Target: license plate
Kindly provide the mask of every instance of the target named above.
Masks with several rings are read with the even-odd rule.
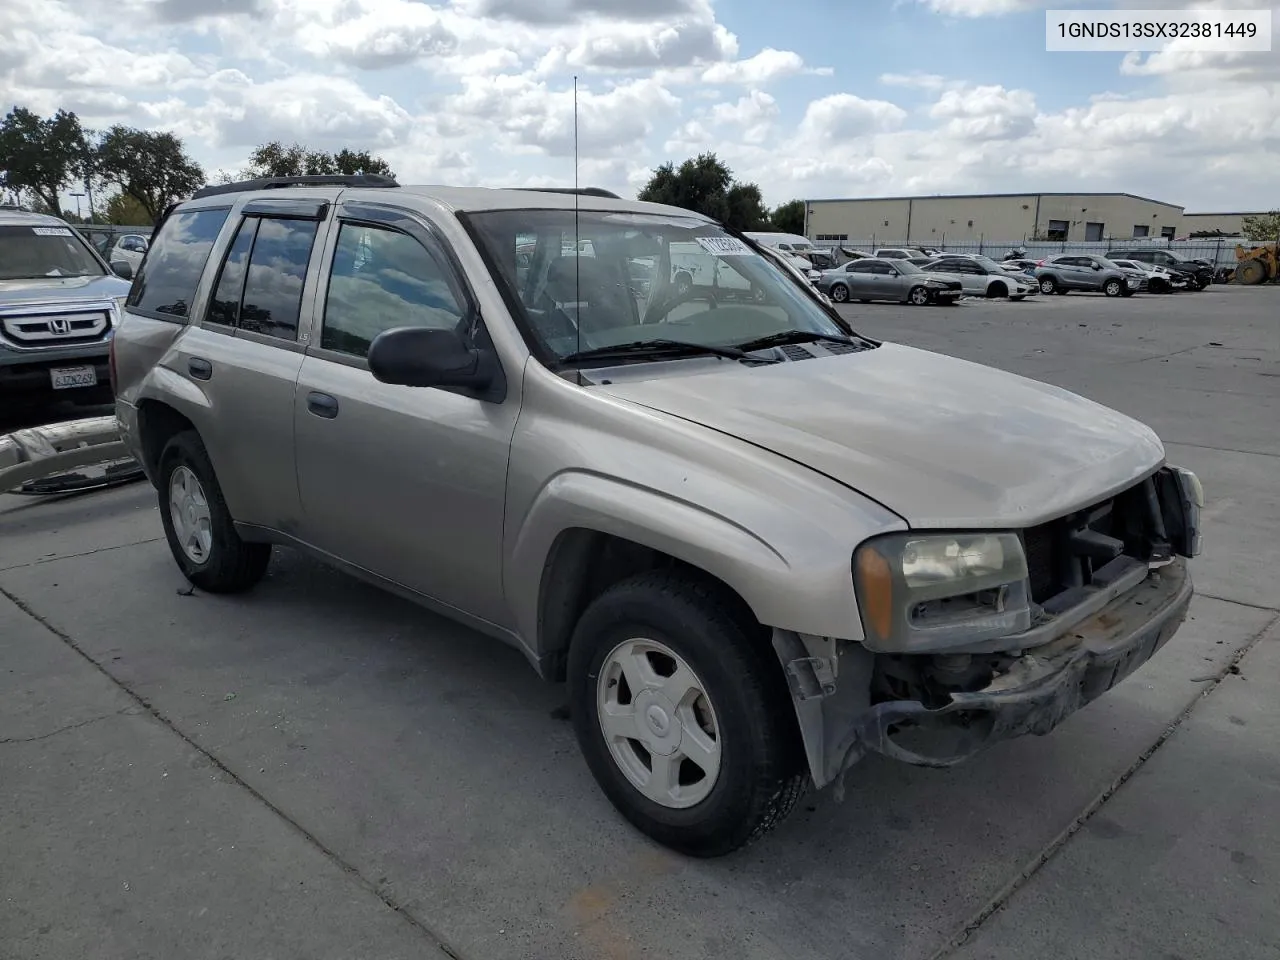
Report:
[[[93,386],[97,384],[96,370],[92,365],[60,368],[54,368],[50,370],[52,389],[68,389]]]

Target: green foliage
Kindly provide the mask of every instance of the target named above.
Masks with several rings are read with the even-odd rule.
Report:
[[[770,218],[774,227],[778,231],[803,236],[805,232],[805,217],[806,209],[804,200],[793,200],[776,208],[772,213]]]
[[[647,184],[638,195],[640,200],[666,204],[699,212],[737,230],[756,230],[768,228],[770,221],[758,186],[750,183],[736,183],[729,168],[712,153],[705,153],[685,161],[677,169],[670,161],[656,168]]]
[[[154,224],[154,220],[136,198],[123,192],[111,196],[107,201],[105,207],[105,222],[114,225],[141,226]]]
[[[1245,217],[1242,222],[1242,229],[1246,238],[1255,242],[1274,242],[1280,240],[1280,211],[1273,211],[1267,214]]]
[[[256,147],[250,158],[250,166],[238,176],[243,179],[262,177],[292,177],[308,175],[345,175],[378,174],[394,177],[394,173],[386,161],[366,150],[356,151],[345,148],[334,153],[310,149],[298,143],[286,145],[277,140]]]
[[[47,120],[22,107],[15,106],[0,124],[0,189],[33,194],[50,213],[62,215],[58,194],[75,179],[85,176],[91,169],[91,146],[76,114],[60,110]]]
[[[187,197],[206,182],[202,167],[185,154],[182,142],[171,133],[148,131],[118,125],[112,127],[103,137],[97,148],[97,174],[104,181],[117,185],[121,191],[134,199],[145,212],[150,222],[155,222],[169,205]]]

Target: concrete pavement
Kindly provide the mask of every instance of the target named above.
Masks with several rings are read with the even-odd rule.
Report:
[[[154,492],[142,486],[52,501],[0,497],[0,589],[28,610],[1,603],[0,759],[0,815],[0,940],[18,957],[65,956],[109,933],[107,956],[439,956],[440,941],[466,960],[519,958],[896,957],[1148,956],[1153,946],[1183,957],[1263,957],[1277,917],[1259,898],[1280,881],[1275,826],[1258,814],[1276,790],[1274,633],[1280,509],[1274,502],[1275,406],[1280,405],[1278,292],[1215,288],[1203,294],[1116,302],[1083,296],[938,309],[850,308],[865,332],[968,357],[1059,383],[1144,418],[1172,441],[1169,454],[1206,478],[1211,524],[1191,621],[1155,660],[1050,736],[1004,744],[957,770],[927,772],[872,759],[850,773],[844,803],[819,794],[768,840],[720,862],[687,861],[645,841],[622,823],[590,780],[567,724],[555,718],[560,692],[540,684],[517,653],[290,553],[280,551],[262,588],[240,599],[187,595],[161,537]],[[1262,894],[1236,895],[1235,875],[1258,881]],[[1207,934],[1222,914],[1235,934]],[[1247,687],[1251,702],[1227,700]]]

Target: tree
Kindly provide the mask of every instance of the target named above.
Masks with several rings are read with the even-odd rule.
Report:
[[[68,184],[88,171],[91,152],[87,137],[76,114],[60,110],[52,117],[46,119],[24,108],[15,106],[0,124],[0,188],[33,194],[45,207],[56,215],[62,215],[59,195]]]
[[[757,184],[735,183],[731,170],[712,153],[705,153],[684,161],[678,169],[670,161],[655,168],[649,181],[638,195],[641,200],[667,204],[699,212],[738,230],[760,229],[769,225],[769,216]]]
[[[1242,230],[1246,238],[1255,242],[1274,242],[1280,239],[1280,210],[1261,215],[1244,217],[1242,221]]]
[[[123,192],[119,192],[110,197],[105,206],[105,222],[114,225],[138,226],[153,225],[154,221],[137,199]]]
[[[205,176],[201,167],[185,153],[181,140],[171,133],[147,131],[116,124],[104,135],[96,150],[97,173],[104,181],[117,185],[123,193],[136,200],[150,222],[154,223],[169,205],[188,196],[205,183]]]
[[[308,175],[345,175],[378,174],[393,178],[394,174],[388,162],[366,150],[356,151],[346,148],[334,153],[310,149],[298,143],[286,145],[279,141],[273,141],[257,147],[250,156],[250,165],[241,175],[243,179],[262,177],[294,177]]]
[[[771,215],[771,220],[776,230],[797,235],[804,235],[806,206],[804,200],[793,200],[776,208]]]

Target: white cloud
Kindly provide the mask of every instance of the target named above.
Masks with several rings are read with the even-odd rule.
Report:
[[[850,93],[841,93],[825,97],[810,103],[800,124],[801,134],[814,141],[827,143],[853,140],[900,126],[906,118],[906,112],[895,104],[880,100],[867,100]]]
[[[932,118],[946,121],[945,132],[959,140],[1015,139],[1026,136],[1034,130],[1036,114],[1035,96],[1028,90],[1007,90],[998,84],[946,91],[930,110]]]
[[[948,86],[949,81],[941,75],[918,72],[910,73],[884,73],[879,76],[878,80],[882,85],[929,90],[940,90]]]

